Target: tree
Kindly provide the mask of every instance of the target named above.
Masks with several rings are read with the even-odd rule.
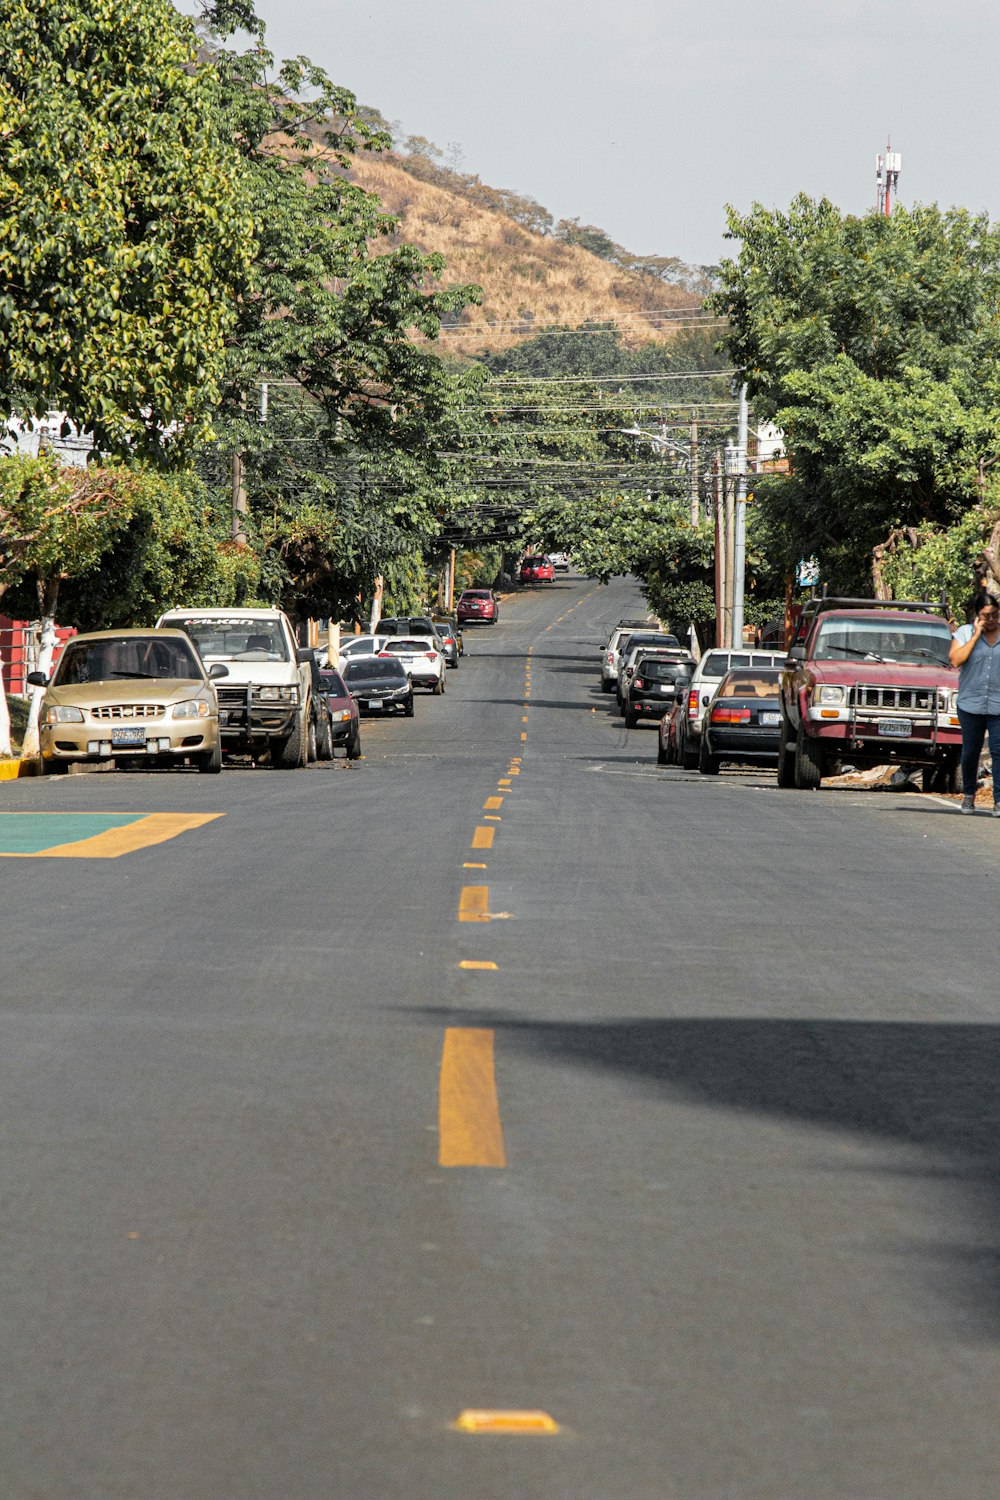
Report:
[[[61,408],[92,433],[102,451],[164,454],[203,429],[219,391],[224,335],[232,321],[230,288],[246,273],[253,238],[237,156],[219,128],[216,85],[210,70],[194,67],[194,31],[167,0],[7,0],[0,70],[0,411],[30,415]]]
[[[773,534],[788,564],[815,551],[830,582],[850,591],[868,587],[873,549],[896,527],[946,528],[979,498],[978,466],[1000,446],[1000,328],[995,315],[1000,296],[1000,232],[983,216],[932,207],[896,208],[891,216],[844,217],[831,203],[799,196],[785,215],[756,206],[745,216],[729,210],[729,236],[742,242],[738,260],[724,260],[709,307],[730,320],[722,345],[746,377],[756,415],[783,428],[793,474],[758,484],[758,503],[769,511]]]

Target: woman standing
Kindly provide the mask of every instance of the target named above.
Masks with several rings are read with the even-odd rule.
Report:
[[[990,594],[983,592],[976,596],[974,605],[975,617],[973,623],[963,626],[955,633],[949,656],[950,663],[960,669],[957,709],[962,735],[962,758],[963,799],[960,810],[964,815],[974,813],[979,762],[984,740],[988,734],[992,761],[994,806],[993,817],[1000,817],[1000,648],[1000,604]]]

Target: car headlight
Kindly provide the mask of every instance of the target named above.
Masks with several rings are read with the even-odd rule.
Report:
[[[175,719],[191,719],[208,717],[210,713],[210,706],[205,700],[188,700],[177,704],[173,707],[171,717]]]
[[[84,714],[78,707],[53,705],[45,709],[44,722],[49,725],[53,724],[84,721]]]
[[[285,686],[274,685],[260,687],[256,692],[255,696],[261,701],[280,702],[295,704],[299,702],[299,691],[297,686]]]
[[[822,684],[817,686],[813,689],[812,699],[813,704],[817,704],[842,706],[846,700],[846,689],[843,685]]]
[[[332,711],[331,717],[334,722],[340,722],[348,719],[351,717],[351,713],[350,709],[341,709],[343,710]]]

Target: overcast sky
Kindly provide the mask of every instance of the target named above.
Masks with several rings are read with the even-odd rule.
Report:
[[[570,0],[256,0],[272,50],[282,56],[306,53],[359,97],[410,132],[462,151],[462,169],[534,197],[555,215],[598,225],[633,252],[675,255],[694,263],[713,263],[723,255],[724,204],[786,206],[797,191],[828,196],[845,211],[861,212],[874,203],[874,160],[889,136],[902,157],[901,200],[958,204],[1000,216],[996,145],[1000,113],[996,76],[1000,14],[997,0]]]

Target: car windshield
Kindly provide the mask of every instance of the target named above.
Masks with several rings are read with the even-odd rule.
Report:
[[[719,696],[725,698],[777,698],[780,672],[757,672],[752,675],[744,673],[734,674],[722,683],[719,690]]]
[[[181,619],[177,623],[195,642],[203,659],[230,661],[289,661],[289,652],[280,623],[275,619],[204,618]]]
[[[150,635],[103,639],[96,641],[72,641],[65,647],[53,679],[53,685],[77,685],[126,678],[202,680],[203,673],[190,646],[181,640]]]
[[[406,680],[406,674],[399,663],[383,658],[374,658],[367,660],[348,663],[344,672],[344,679],[348,686],[359,681],[390,680],[395,681]]]
[[[947,666],[952,637],[946,622],[929,620],[879,620],[868,617],[844,617],[829,619],[821,623],[812,655],[818,660],[854,659],[881,662]]]
[[[673,682],[686,664],[666,661],[654,658],[647,658],[638,660],[636,667],[636,677],[641,676],[656,682]]]

